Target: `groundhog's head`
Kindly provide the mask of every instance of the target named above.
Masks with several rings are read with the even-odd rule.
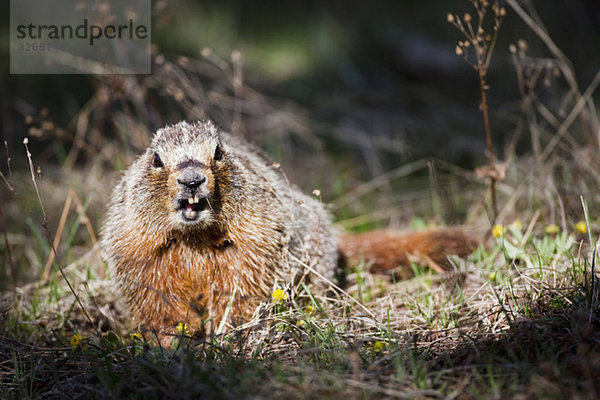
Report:
[[[152,204],[158,203],[163,216],[172,228],[179,229],[208,226],[215,222],[222,206],[225,186],[228,186],[231,175],[231,165],[217,129],[210,122],[189,124],[185,122],[159,129],[142,159],[147,165],[145,178]]]

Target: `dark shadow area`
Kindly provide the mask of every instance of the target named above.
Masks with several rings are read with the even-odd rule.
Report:
[[[596,288],[592,294],[593,285],[586,290],[582,287],[548,290],[542,293],[541,299],[532,304],[530,310],[531,318],[520,318],[513,321],[508,331],[481,337],[465,337],[461,342],[452,344],[453,350],[444,350],[444,345],[435,345],[427,350],[433,355],[426,367],[433,374],[437,371],[442,371],[446,378],[453,376],[457,382],[466,381],[464,395],[457,398],[475,398],[480,390],[486,391],[494,387],[498,398],[512,398],[517,394],[526,398],[597,398],[600,394],[600,340],[599,297]]]

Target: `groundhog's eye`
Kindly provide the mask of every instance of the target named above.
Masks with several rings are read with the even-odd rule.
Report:
[[[154,153],[153,162],[152,161],[152,166],[156,168],[160,168],[163,167],[163,163],[158,154],[156,153]]]
[[[222,160],[223,156],[223,152],[220,145],[217,145],[215,151],[214,156],[214,160],[217,161]]]

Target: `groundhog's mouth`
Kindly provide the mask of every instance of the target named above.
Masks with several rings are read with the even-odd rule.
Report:
[[[198,220],[200,215],[201,211],[205,210],[209,204],[207,197],[201,197],[197,194],[187,198],[183,198],[178,200],[178,210],[181,210],[182,216],[185,221],[192,222]]]

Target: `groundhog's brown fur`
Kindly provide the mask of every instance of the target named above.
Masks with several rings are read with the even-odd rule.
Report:
[[[453,254],[461,256],[467,255],[477,246],[477,242],[460,231],[452,229],[432,229],[408,234],[385,230],[368,232],[359,234],[347,234],[342,236],[339,242],[340,250],[346,258],[349,266],[361,261],[366,262],[369,266],[369,270],[374,273],[386,273],[394,270],[398,273],[397,277],[408,277],[412,271],[403,268],[396,270],[399,266],[410,266],[411,255],[418,261],[429,263],[441,269],[447,269],[451,266],[446,255]]]
[[[221,133],[210,123],[181,123],[158,130],[148,148],[125,173],[113,191],[104,226],[101,244],[105,255],[130,305],[143,327],[165,334],[179,321],[195,329],[210,317],[219,323],[224,316],[227,304],[233,297],[233,304],[228,317],[229,321],[248,318],[259,302],[269,298],[274,288],[292,283],[304,275],[315,284],[324,281],[308,273],[311,269],[329,280],[334,281],[339,260],[338,237],[322,204],[289,185],[278,169],[274,167],[251,145],[226,133]],[[340,247],[353,261],[362,257],[373,260],[376,271],[393,268],[402,263],[407,252],[420,252],[441,260],[447,252],[464,254],[469,242],[464,235],[444,231],[398,241],[398,236],[362,237],[345,237]]]

